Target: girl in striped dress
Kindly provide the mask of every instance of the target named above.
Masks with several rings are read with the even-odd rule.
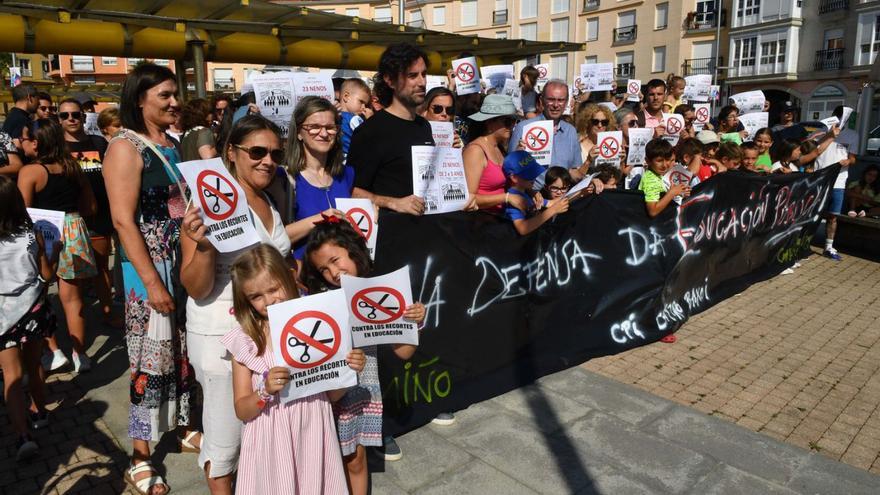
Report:
[[[235,413],[243,422],[236,494],[348,494],[330,402],[345,394],[345,389],[321,393],[281,404],[275,395],[289,383],[289,369],[276,363],[270,346],[267,307],[296,297],[298,293],[292,271],[276,247],[261,244],[238,257],[231,268],[234,313],[241,327],[226,334],[221,341],[232,356],[233,391]],[[364,369],[365,357],[362,351],[354,350],[347,355],[349,366],[356,371]]]
[[[365,495],[368,491],[368,475],[365,446],[383,446],[382,427],[382,416],[383,408],[375,346],[368,346],[363,349],[366,354],[366,365],[358,378],[358,385],[350,388],[334,407],[340,443],[345,464],[347,477],[352,495]],[[303,281],[310,293],[316,293],[339,287],[341,274],[366,278],[372,270],[372,263],[367,250],[364,237],[347,222],[334,217],[325,217],[310,233],[307,241],[303,263]],[[404,309],[404,318],[421,324],[425,316],[425,306],[418,301]],[[415,352],[416,346],[408,344],[393,344],[393,351],[398,358],[408,360]]]

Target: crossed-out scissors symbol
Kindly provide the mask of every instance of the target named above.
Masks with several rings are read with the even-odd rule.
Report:
[[[214,198],[214,203],[211,208],[212,212],[219,213],[221,209],[219,202],[220,202],[220,197],[208,188],[204,188],[202,192],[206,199]],[[234,192],[223,193],[221,192],[221,195],[230,198],[230,200],[224,202],[231,204],[231,199],[234,196]],[[215,185],[214,189],[219,192],[221,191],[220,187],[220,178],[216,176],[215,181]]]
[[[287,345],[292,349],[299,346],[303,346],[303,350],[300,356],[300,361],[307,364],[310,360],[310,355],[309,353],[310,345],[294,336],[288,338]],[[310,335],[313,340],[321,324],[321,320],[315,321],[315,323]],[[314,339],[318,342],[325,344],[332,342],[334,338],[321,339]]]
[[[366,309],[366,308],[370,308],[371,311],[364,316],[370,319],[376,319],[376,307],[362,300],[358,302],[358,307]],[[389,297],[389,293],[385,293],[379,300],[376,304],[381,305]],[[396,311],[400,308],[396,307],[386,307],[387,310],[392,311]]]

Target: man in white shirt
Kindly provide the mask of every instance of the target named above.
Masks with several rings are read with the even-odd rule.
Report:
[[[842,128],[836,142],[829,146],[816,160],[817,168],[824,168],[839,162],[842,167],[834,184],[826,219],[826,241],[823,255],[837,261],[842,259],[833,245],[837,224],[837,219],[835,215],[841,214],[844,202],[845,190],[848,177],[848,168],[856,163],[859,146],[859,138],[856,132],[847,128]],[[841,120],[844,106],[837,106],[831,114]]]

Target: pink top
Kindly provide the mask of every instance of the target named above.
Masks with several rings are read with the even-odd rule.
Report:
[[[348,494],[337,434],[330,402],[324,392],[282,404],[278,403],[278,396],[255,418],[243,424],[236,490],[237,495],[288,493],[293,494]],[[275,365],[272,351],[268,347],[262,356],[256,355],[256,344],[241,329],[235,328],[220,340],[237,361],[253,371],[252,382],[255,389],[260,385],[263,373]]]
[[[506,190],[506,179],[503,170],[502,165],[492,161],[486,153],[484,149],[480,147],[486,157],[487,164],[482,173],[479,180],[478,189],[477,193],[481,195],[491,195],[504,194]],[[486,209],[488,211],[500,212],[504,206],[500,204]]]

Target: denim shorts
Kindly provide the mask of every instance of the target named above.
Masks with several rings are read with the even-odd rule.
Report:
[[[826,210],[826,213],[841,214],[843,207],[845,193],[845,189],[841,188],[836,188],[832,190],[830,201]]]

